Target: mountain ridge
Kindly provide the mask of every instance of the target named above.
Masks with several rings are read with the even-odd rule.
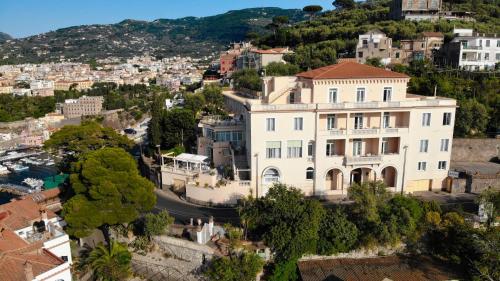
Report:
[[[265,7],[229,11],[225,13],[206,17],[186,17],[175,19],[158,19],[150,21],[129,19],[125,19],[117,23],[109,24],[96,24],[71,26],[23,38],[13,39],[8,42],[0,43],[0,64],[35,63],[57,61],[63,58],[75,61],[86,61],[111,57],[125,58],[148,53],[159,58],[174,55],[189,55],[199,57],[219,52],[232,41],[239,41],[244,39],[249,32],[265,33],[270,32],[265,28],[275,16],[287,15],[292,23],[304,20],[306,15],[300,10]]]

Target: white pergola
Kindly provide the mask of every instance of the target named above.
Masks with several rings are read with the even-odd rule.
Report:
[[[190,171],[192,171],[196,170],[200,171],[208,169],[208,163],[205,161],[209,158],[208,157],[201,155],[190,154],[186,153],[182,153],[182,154],[172,158],[174,163],[174,170],[182,167],[184,162],[184,164],[186,169]]]

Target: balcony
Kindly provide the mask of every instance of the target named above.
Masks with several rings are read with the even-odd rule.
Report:
[[[363,165],[363,164],[367,165],[376,164],[380,164],[382,161],[382,156],[374,155],[372,156],[349,156],[345,157],[345,165]]]
[[[470,46],[462,45],[462,49],[465,50],[481,50],[484,48],[481,46]]]
[[[365,129],[353,129],[350,131],[351,135],[368,135],[377,134],[379,133],[379,129],[377,128],[367,128]]]
[[[403,134],[408,133],[409,129],[407,128],[385,128],[381,130],[382,135],[383,134]]]
[[[347,132],[345,129],[330,129],[332,130],[328,130],[320,131],[320,132],[322,136],[345,136]]]

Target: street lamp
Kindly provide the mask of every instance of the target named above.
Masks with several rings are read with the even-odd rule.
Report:
[[[404,151],[404,155],[403,172],[402,176],[401,191],[401,195],[404,195],[404,191],[405,177],[406,164],[407,152],[408,146],[406,145],[403,147]]]

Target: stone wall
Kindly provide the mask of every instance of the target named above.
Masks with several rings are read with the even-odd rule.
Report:
[[[488,162],[495,158],[499,158],[500,144],[500,139],[453,139],[451,161],[454,162],[464,161],[467,162]]]
[[[191,262],[201,266],[207,261],[211,260],[215,253],[213,249],[205,245],[201,245],[194,242],[167,236],[157,236],[153,238],[155,242],[162,251],[167,253],[179,259]]]

